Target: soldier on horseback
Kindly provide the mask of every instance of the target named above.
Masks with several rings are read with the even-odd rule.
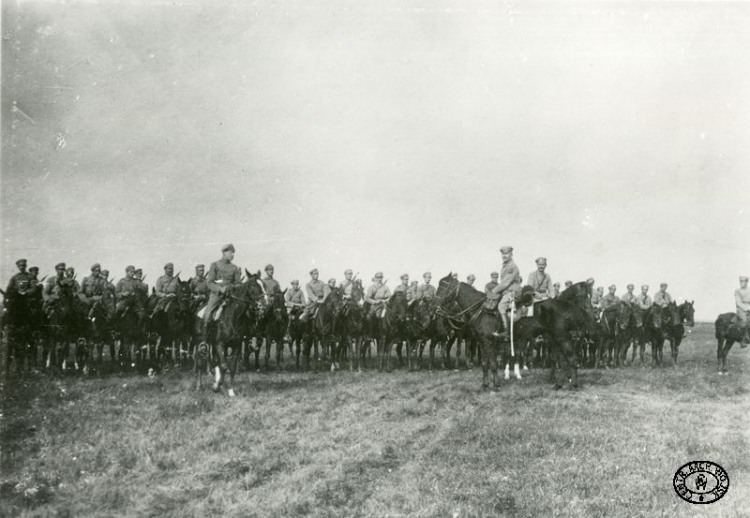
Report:
[[[347,269],[344,273],[345,277],[340,286],[342,290],[344,300],[347,300],[351,299],[351,295],[353,283],[353,272],[351,269]]]
[[[206,302],[209,296],[209,290],[207,281],[205,277],[205,267],[202,263],[195,266],[195,276],[190,280],[190,285],[193,301],[192,306],[193,312],[197,312]]]
[[[49,279],[43,289],[44,311],[48,315],[59,299],[60,293],[60,287],[70,283],[71,279],[66,276],[66,267],[65,263],[59,263],[55,266],[56,276]]]
[[[275,292],[282,292],[279,283],[273,278],[274,272],[274,266],[271,264],[269,264],[265,267],[266,277],[261,280],[264,284],[267,296],[272,297]]]
[[[495,271],[494,270],[491,274],[491,281],[485,285],[485,294],[489,297],[492,292],[493,289],[498,286],[499,282],[498,284],[499,273]]]
[[[80,300],[85,303],[88,311],[86,313],[90,319],[95,302],[102,300],[106,287],[106,280],[101,277],[101,267],[99,263],[96,263],[91,266],[91,275],[84,278],[79,295]]]
[[[309,272],[311,279],[306,285],[306,290],[308,299],[308,303],[299,319],[302,322],[306,322],[317,306],[323,302],[330,292],[330,287],[324,282],[319,280],[319,272],[317,267]]]
[[[634,293],[633,294],[634,289],[634,285],[632,284],[628,284],[627,287],[627,292],[621,298],[622,301],[630,305],[632,305],[635,303],[636,297]]]
[[[299,281],[295,279],[291,281],[291,288],[287,289],[285,296],[285,305],[287,309],[287,313],[291,313],[296,308],[301,308],[305,306],[305,299],[304,292],[299,287]]]
[[[500,273],[500,283],[492,289],[491,294],[488,298],[495,299],[499,299],[498,308],[504,324],[504,329],[509,329],[509,318],[507,314],[511,308],[511,304],[517,291],[521,289],[522,278],[519,270],[512,258],[513,254],[513,247],[509,246],[505,246],[500,249],[503,263]]]
[[[234,259],[235,249],[232,244],[227,244],[222,249],[222,258],[212,263],[206,278],[208,287],[210,293],[207,304],[203,310],[202,342],[207,342],[208,325],[212,317],[213,311],[224,301],[227,290],[241,281],[241,270],[231,262]]]
[[[173,263],[169,262],[164,267],[165,274],[157,279],[155,289],[156,304],[153,310],[152,317],[157,313],[161,311],[166,312],[171,303],[177,295],[179,286],[177,278],[173,275],[174,271],[174,267]]]
[[[547,261],[545,257],[538,257],[535,262],[537,266],[537,270],[533,272],[529,275],[527,284],[533,288],[533,295],[535,303],[552,297],[551,289],[552,283],[550,275],[545,272],[547,264]]]
[[[403,292],[408,302],[409,298],[408,296],[409,282],[409,275],[405,273],[400,276],[401,283],[394,290],[393,294],[400,292]]]
[[[380,313],[378,316],[382,317],[385,304],[391,296],[390,289],[383,282],[383,272],[377,272],[373,279],[373,283],[366,291],[364,300],[368,307],[367,319],[371,322],[376,315],[376,311]]]
[[[75,269],[71,266],[66,268],[66,277],[71,287],[73,294],[78,295],[80,292],[80,285],[76,279]]]
[[[33,287],[34,277],[32,274],[26,271],[27,263],[27,259],[20,259],[16,261],[16,265],[19,271],[10,280],[6,292],[9,311],[11,309],[13,301],[16,296],[25,296],[30,293]]]
[[[432,276],[430,272],[424,272],[423,277],[424,283],[417,288],[416,300],[419,300],[423,298],[431,299],[431,298],[435,297],[436,289],[431,283]]]
[[[616,286],[614,284],[608,287],[609,293],[601,299],[601,307],[603,311],[612,306],[616,304],[619,299],[615,294],[616,290]]]
[[[409,304],[417,299],[418,283],[417,279],[413,281],[411,281],[409,288],[406,293],[407,301]]]
[[[667,283],[661,283],[660,287],[660,291],[655,294],[653,301],[655,309],[652,313],[654,326],[658,328],[661,327],[661,315],[662,309],[667,307],[672,301],[670,294],[666,292],[667,287]]]
[[[145,316],[145,308],[138,302],[139,298],[135,296],[142,288],[142,281],[136,278],[136,268],[132,265],[128,265],[125,270],[126,276],[118,281],[115,289],[116,307],[117,314],[121,315],[131,308],[134,310],[140,319]]]
[[[736,289],[735,292],[736,312],[740,325],[744,330],[741,345],[742,348],[746,348],[750,342],[750,288],[748,288],[748,276],[742,276],[739,278],[740,282],[740,288]]]

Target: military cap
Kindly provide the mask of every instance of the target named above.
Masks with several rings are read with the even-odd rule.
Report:
[[[377,278],[382,278],[384,276],[383,272],[376,272],[374,277]]]
[[[649,287],[649,286],[645,284],[641,286],[641,289],[648,289]]]
[[[594,284],[595,281],[594,278],[591,277],[586,280],[586,282],[589,284]]]
[[[270,263],[265,266],[264,271],[273,270],[274,270],[274,266]]]
[[[205,265],[203,264],[197,264],[195,267],[196,270],[201,269],[205,269]]]
[[[125,270],[126,272],[131,271],[135,271],[135,267],[132,265],[128,265]]]
[[[104,274],[105,277],[107,277],[109,273],[109,270],[105,269],[104,269],[100,271],[102,272],[100,273]]]
[[[55,269],[58,270],[62,269],[63,271],[66,267],[66,264],[63,262],[56,264]]]
[[[336,279],[334,278],[330,278],[328,281],[329,284],[333,283],[334,284],[336,283]]]
[[[493,277],[498,277],[499,275],[499,273],[495,271],[494,271],[490,274],[492,278]]]
[[[402,280],[407,280],[409,279],[409,275],[406,273],[405,273],[400,276],[401,281]]]
[[[235,252],[235,249],[232,243],[228,244],[223,247],[222,247],[221,251],[224,252],[228,251]]]
[[[666,283],[662,283],[661,282],[660,287],[666,287],[669,285]]]
[[[319,272],[317,268],[312,268],[314,269],[310,270],[309,274],[311,275],[319,273]]]
[[[544,257],[539,257],[535,260],[536,264],[545,264],[547,263],[547,259]]]
[[[95,263],[90,267],[91,271],[98,270],[96,269],[101,270],[101,265],[99,263]]]
[[[353,270],[351,269],[346,269],[344,273],[345,275],[348,274],[352,274],[353,272]]]
[[[168,269],[169,268],[174,269],[174,267],[173,263],[169,262],[164,265],[164,269]]]
[[[142,270],[143,269],[139,268],[135,270],[135,274],[139,276],[142,274]]]
[[[431,272],[427,271],[429,272],[425,272],[423,275],[423,279],[424,278],[428,276],[432,277],[431,276]]]
[[[467,279],[475,280],[476,278],[474,274],[469,274],[467,277]]]
[[[739,279],[741,282],[744,281],[748,281],[748,277],[746,276],[740,276]]]
[[[627,287],[629,289],[633,289],[634,287],[634,285],[632,284],[628,284]]]
[[[609,288],[610,289],[616,289],[616,285],[612,284],[614,285],[610,285]]]
[[[27,264],[27,260],[23,258],[22,259],[18,259],[15,264],[18,266],[25,265]]]
[[[34,271],[38,272],[39,270],[40,269],[36,266],[33,266],[29,268],[29,272],[33,272]]]
[[[418,285],[418,281],[417,280],[413,280],[411,283],[411,285]]]
[[[553,286],[558,287],[560,287],[560,283],[559,282],[555,282],[554,284],[553,282]]]
[[[500,252],[503,253],[509,253],[513,252],[513,247],[511,246],[504,246],[500,248]]]
[[[291,284],[297,284],[297,285],[299,284],[299,280],[297,279],[293,279],[291,282]]]

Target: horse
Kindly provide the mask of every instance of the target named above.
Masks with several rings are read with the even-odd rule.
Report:
[[[383,370],[384,363],[387,372],[391,372],[390,361],[390,355],[392,344],[396,341],[402,342],[406,339],[407,333],[405,328],[407,303],[406,302],[406,292],[396,291],[388,300],[385,304],[385,309],[379,311],[385,311],[382,317],[375,315],[371,318],[369,327],[371,338],[374,338],[377,344],[378,358],[378,370]]]
[[[150,320],[150,329],[159,337],[153,355],[154,368],[158,371],[162,370],[164,357],[168,355],[179,365],[188,352],[187,342],[189,341],[190,329],[194,317],[191,311],[192,293],[189,280],[181,281],[178,276],[173,282],[177,283],[175,296],[166,305],[162,311],[154,313]]]
[[[672,301],[669,311],[671,318],[667,325],[665,330],[666,336],[670,343],[670,349],[673,361],[673,366],[677,366],[677,359],[679,351],[679,347],[684,336],[685,332],[683,324],[687,324],[690,328],[694,326],[694,306],[693,302],[685,302],[679,305]]]
[[[229,395],[234,396],[233,386],[243,341],[255,326],[261,311],[261,305],[264,294],[264,289],[259,272],[252,274],[246,271],[247,277],[246,282],[233,285],[228,285],[224,294],[224,303],[218,319],[211,319],[208,324],[207,337],[211,352],[211,366],[216,374],[212,389],[217,393],[222,386],[226,385]],[[227,370],[229,371],[229,383],[226,379]]]
[[[409,370],[414,370],[419,369],[422,351],[427,341],[431,341],[430,369],[431,371],[434,357],[436,314],[437,305],[435,298],[421,298],[407,305],[406,321],[407,343],[407,363]]]
[[[718,371],[720,375],[728,372],[726,365],[726,359],[728,354],[735,342],[740,343],[742,348],[746,347],[743,340],[745,337],[746,330],[742,325],[736,313],[723,313],[718,316],[715,322],[715,336],[717,340],[717,353]]]
[[[343,294],[340,288],[332,288],[324,300],[316,309],[314,316],[310,316],[306,325],[304,345],[305,368],[309,370],[310,366],[310,354],[314,354],[316,361],[315,369],[317,372],[319,362],[327,359],[332,348],[331,361],[331,371],[337,368],[336,363],[339,357],[335,334],[334,324],[343,306]]]
[[[635,362],[636,356],[638,353],[640,359],[641,365],[644,361],[646,340],[645,338],[644,321],[645,311],[637,304],[632,304],[631,309],[631,316],[628,329],[630,340],[632,342],[633,348],[631,360],[631,364]]]
[[[304,323],[299,320],[303,310],[301,306],[297,306],[292,308],[289,314],[289,324],[288,328],[289,338],[289,353],[295,357],[296,370],[300,370],[300,357],[304,342],[305,334]]]
[[[46,366],[55,370],[60,369],[65,370],[67,366],[67,361],[70,351],[70,343],[76,343],[75,356],[75,365],[76,369],[87,364],[89,352],[85,338],[86,318],[86,309],[81,300],[74,294],[72,284],[64,282],[58,282],[58,297],[54,304],[48,305],[48,346],[46,354]]]
[[[482,369],[483,373],[482,390],[490,389],[489,380],[489,372],[492,371],[492,390],[498,389],[497,369],[497,357],[495,347],[496,337],[504,331],[503,321],[497,311],[491,312],[482,308],[487,296],[466,283],[460,282],[450,273],[439,281],[436,297],[439,304],[439,312],[458,324],[466,323],[475,331],[482,353]],[[457,314],[448,313],[454,301],[461,311]]]
[[[618,366],[623,332],[629,323],[630,315],[629,305],[623,301],[618,300],[602,311],[601,318],[599,322],[601,340],[595,354],[595,361],[594,368],[599,368],[602,363],[607,367],[613,367]],[[606,351],[607,358],[605,362],[603,357]]]
[[[148,294],[145,289],[136,288],[136,290],[125,298],[124,309],[114,314],[112,318],[112,326],[117,334],[120,342],[116,357],[116,362],[121,373],[127,368],[138,370],[145,356],[144,349],[147,335],[145,311],[147,306]]]
[[[360,279],[355,279],[352,283],[350,297],[344,301],[340,315],[336,322],[338,334],[341,338],[341,343],[346,345],[348,349],[349,370],[353,372],[355,364],[358,372],[361,372],[364,364],[364,350],[362,347],[365,317],[361,303],[364,298],[364,290]]]
[[[547,337],[547,331],[541,323],[536,313],[535,315],[523,317],[514,322],[514,340],[522,354],[523,362],[527,367],[533,363],[537,366],[546,367],[548,362],[548,354],[546,345]],[[531,357],[533,353],[537,354],[533,362]]]
[[[556,389],[562,388],[563,384],[560,378],[560,369],[567,378],[574,389],[578,386],[578,356],[574,342],[574,335],[579,335],[586,338],[598,337],[599,331],[596,323],[589,312],[577,305],[558,299],[548,299],[535,304],[535,316],[537,309],[540,324],[546,329],[552,358],[552,375]]]
[[[37,336],[41,335],[43,339],[46,328],[46,316],[42,310],[41,301],[31,293],[23,295],[17,293],[8,295],[2,292],[3,296],[6,297],[4,305],[3,326],[5,333],[5,354],[9,356],[4,359],[7,376],[10,368],[10,355],[12,355],[18,374],[22,371],[25,365],[28,370],[32,363],[36,363],[36,350]]]
[[[269,369],[271,346],[274,341],[276,345],[276,368],[280,371],[283,367],[283,360],[284,338],[287,330],[289,318],[286,311],[285,300],[286,289],[282,292],[277,290],[269,295],[269,303],[265,309],[261,319],[260,327],[265,339],[265,345],[264,368]]]
[[[647,314],[645,327],[648,334],[652,352],[653,366],[663,366],[663,345],[665,340],[669,340],[673,361],[673,366],[676,366],[677,355],[684,331],[679,307],[674,302],[670,302],[666,307],[660,307],[655,305],[650,308]],[[654,314],[658,311],[661,318],[661,326],[655,324]]]
[[[103,298],[95,298],[92,303],[87,315],[87,328],[86,339],[88,344],[90,342],[92,366],[100,371],[103,366],[103,352],[105,344],[109,346],[110,356],[114,362],[114,331],[112,327],[110,313],[105,303]]]

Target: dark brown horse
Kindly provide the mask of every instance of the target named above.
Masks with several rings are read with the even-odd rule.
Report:
[[[715,334],[717,341],[717,352],[718,370],[719,374],[727,373],[726,360],[728,354],[735,342],[743,344],[747,331],[742,325],[735,313],[725,313],[719,315],[715,322]]]
[[[347,354],[349,361],[349,368],[351,372],[355,369],[355,364],[358,372],[361,372],[364,364],[364,350],[362,347],[365,316],[361,303],[364,298],[364,290],[360,279],[355,279],[352,283],[350,298],[343,300],[343,307],[336,322],[337,332],[341,339],[341,343],[348,348]]]
[[[285,303],[285,298],[286,290],[282,291],[275,291],[269,295],[269,302],[262,315],[260,326],[265,343],[264,367],[267,371],[269,367],[271,348],[272,343],[276,343],[276,366],[277,370],[283,370],[283,360],[284,338],[287,330],[289,317],[286,310]]]
[[[460,282],[450,273],[439,281],[436,296],[440,306],[440,312],[459,323],[467,323],[475,332],[482,354],[482,369],[483,373],[482,390],[498,388],[497,363],[497,357],[495,343],[498,335],[505,330],[499,313],[483,310],[483,304],[486,299],[486,295],[467,284]],[[454,301],[458,306],[460,312],[456,314],[450,312]],[[489,372],[492,371],[492,386],[490,387]]]
[[[243,283],[228,286],[225,295],[225,305],[222,309],[218,320],[211,320],[208,325],[208,343],[212,346],[211,365],[215,372],[214,391],[218,391],[222,385],[226,385],[230,396],[234,395],[233,385],[239,359],[241,354],[242,342],[254,331],[261,309],[264,292],[259,272],[252,274],[247,273],[247,280]],[[230,374],[229,384],[226,380],[226,373],[228,369]]]

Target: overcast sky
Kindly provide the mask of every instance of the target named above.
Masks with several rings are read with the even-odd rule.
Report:
[[[196,264],[218,260],[222,244],[235,243],[237,265],[256,271],[271,261],[283,286],[318,266],[323,279],[343,277],[343,269],[351,266],[367,283],[378,269],[395,285],[401,273],[474,273],[483,285],[501,264],[499,246],[511,244],[524,279],[534,268],[534,258],[545,255],[553,281],[595,279],[600,286],[650,283],[652,294],[664,280],[673,296],[696,301],[696,318],[712,321],[719,312],[733,311],[738,275],[750,273],[748,214],[750,207],[750,66],[750,3],[646,2],[345,1],[291,2],[144,2],[118,3],[3,2],[2,152],[2,284],[6,285],[20,256],[49,274],[59,260],[76,266],[81,277],[98,261],[120,279],[127,264],[143,267],[152,286],[168,260],[187,278]]]

